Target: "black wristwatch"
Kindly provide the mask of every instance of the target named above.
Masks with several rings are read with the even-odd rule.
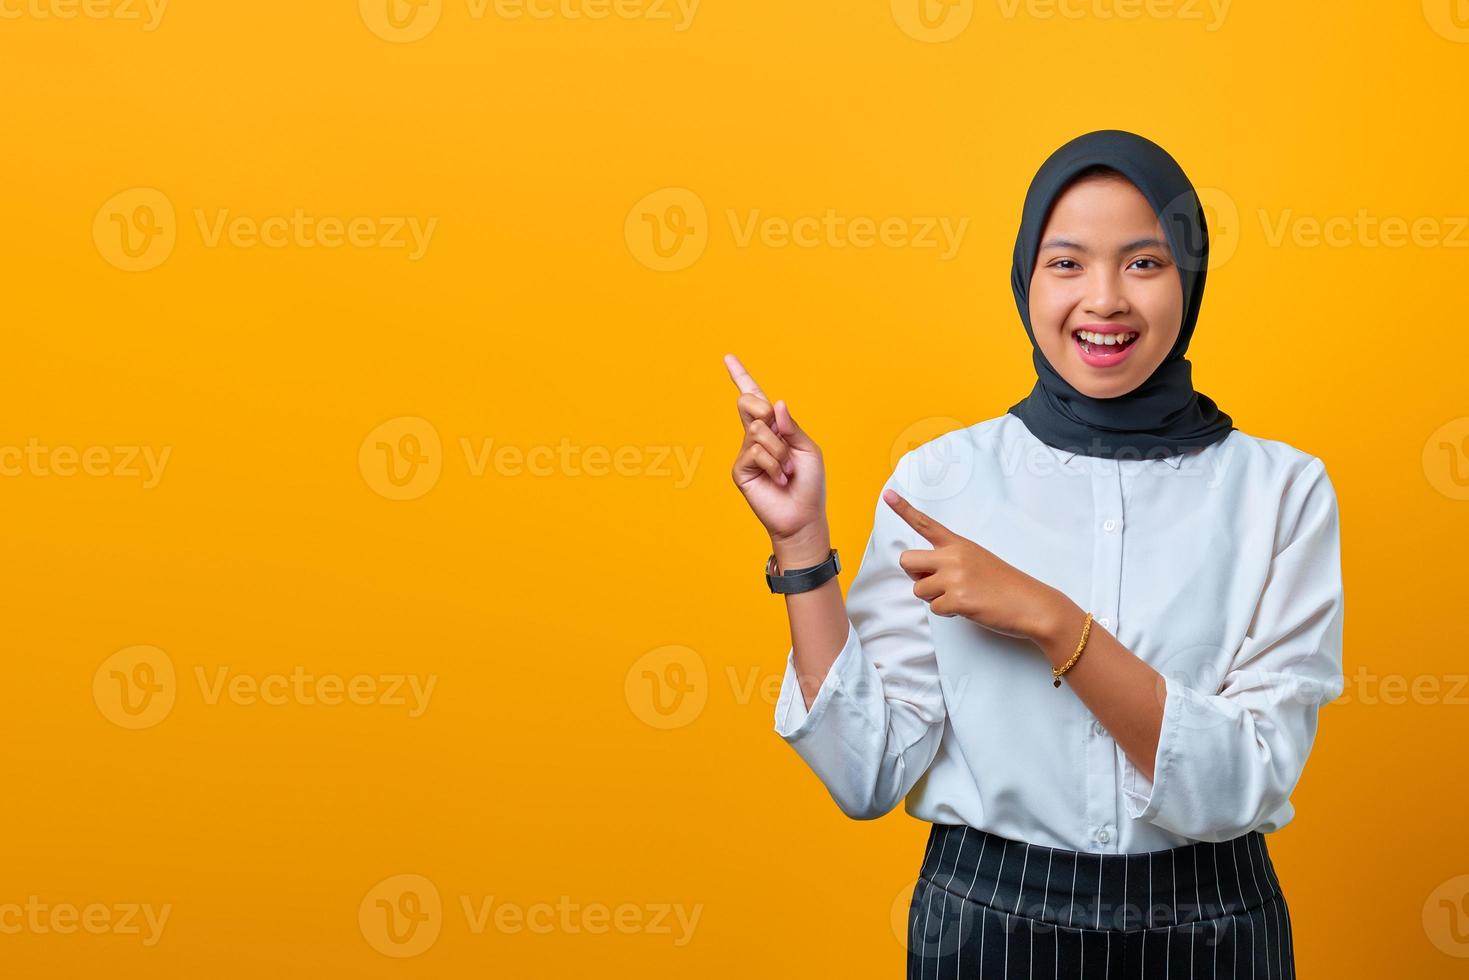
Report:
[[[816,565],[804,568],[790,569],[781,574],[776,574],[776,559],[773,553],[767,562],[765,575],[772,594],[794,594],[813,590],[837,575],[840,570],[838,551],[834,547],[826,560]]]

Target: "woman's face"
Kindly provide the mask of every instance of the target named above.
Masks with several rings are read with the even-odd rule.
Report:
[[[1085,178],[1069,186],[1056,201],[1042,236],[1029,294],[1032,332],[1041,351],[1055,370],[1078,391],[1093,398],[1112,398],[1128,393],[1148,378],[1169,353],[1181,330],[1183,303],[1182,284],[1158,218],[1140,191],[1121,176],[1104,175]]]

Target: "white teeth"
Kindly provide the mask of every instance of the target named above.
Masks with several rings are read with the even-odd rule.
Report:
[[[1091,344],[1111,346],[1125,343],[1138,335],[1135,331],[1119,334],[1108,334],[1079,330],[1076,335]]]

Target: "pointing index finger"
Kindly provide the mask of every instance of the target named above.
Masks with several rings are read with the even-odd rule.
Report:
[[[724,362],[732,379],[742,393],[753,393],[765,399],[766,395],[736,356],[728,352],[724,357]]]
[[[948,540],[952,533],[947,527],[914,507],[893,489],[885,489],[882,497],[901,518],[932,544],[938,545]]]

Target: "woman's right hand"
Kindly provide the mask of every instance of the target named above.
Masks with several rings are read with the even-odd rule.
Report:
[[[784,401],[771,402],[734,354],[727,354],[723,360],[740,393],[736,403],[745,436],[731,473],[735,483],[771,537],[780,568],[809,566],[823,561],[829,553],[829,532],[825,510],[825,478],[822,454],[815,442],[794,422]]]

